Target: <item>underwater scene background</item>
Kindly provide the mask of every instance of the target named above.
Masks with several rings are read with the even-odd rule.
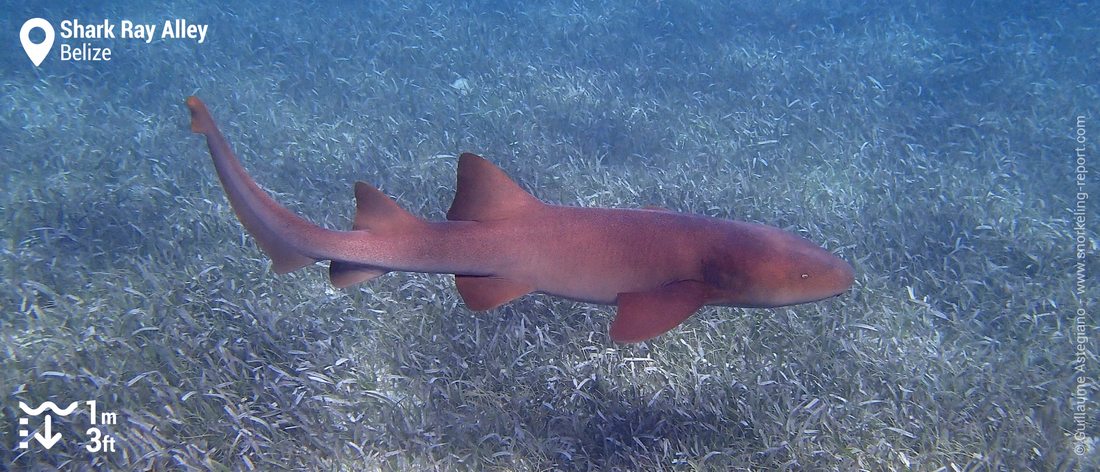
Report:
[[[748,2],[652,0],[592,2],[110,2],[5,2],[0,19],[0,230],[0,463],[11,469],[646,470],[1093,470],[1098,466],[1096,222],[1096,194],[1100,39],[1092,2]],[[395,273],[347,290],[331,289],[322,266],[278,277],[229,209],[201,137],[190,133],[184,99],[193,93],[206,101],[246,167],[281,203],[327,228],[349,228],[354,180],[373,182],[414,214],[441,220],[452,199],[458,153],[476,152],[498,164],[534,195],[553,204],[634,208],[648,206],[775,225],[821,244],[856,267],[856,287],[838,299],[778,309],[706,308],[676,329],[645,344],[617,345],[606,334],[614,308],[532,294],[486,314],[467,311],[448,276]],[[177,19],[208,27],[204,38],[110,38],[62,38],[60,22],[162,24]],[[37,68],[19,44],[20,27],[38,16],[58,29],[52,50]],[[61,60],[61,44],[111,49],[110,61]],[[81,407],[49,423],[23,409],[48,402]],[[49,449],[28,437],[62,435]]]

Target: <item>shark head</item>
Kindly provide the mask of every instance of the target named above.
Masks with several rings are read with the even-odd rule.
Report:
[[[749,307],[774,307],[811,302],[839,295],[848,290],[854,282],[854,270],[849,264],[818,245],[791,233],[772,227],[746,223],[733,223],[751,226],[751,231],[731,231],[728,238],[720,243],[703,262],[703,278],[712,288],[713,304]]]

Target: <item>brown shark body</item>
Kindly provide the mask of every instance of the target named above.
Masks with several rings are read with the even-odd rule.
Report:
[[[457,194],[444,222],[430,222],[408,213],[374,187],[362,182],[355,183],[356,211],[352,231],[332,231],[310,223],[277,203],[253,181],[238,161],[201,100],[188,97],[192,131],[205,135],[220,181],[239,220],[273,262],[274,271],[281,274],[327,259],[333,285],[342,288],[393,271],[454,274],[457,288],[469,308],[480,311],[494,308],[530,292],[540,292],[586,302],[618,305],[618,314],[609,331],[615,342],[641,342],[672,329],[704,305],[771,307],[808,302],[835,296],[847,290],[853,282],[852,266],[815,244],[774,227],[660,210],[585,208],[552,205],[541,202],[515,184],[504,172],[481,157],[467,153],[459,157]]]

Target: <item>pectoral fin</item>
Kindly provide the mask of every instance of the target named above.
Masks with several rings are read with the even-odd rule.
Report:
[[[650,339],[668,331],[680,324],[705,304],[708,288],[706,284],[694,281],[680,281],[645,292],[620,293],[617,299],[618,313],[610,328],[610,336],[613,341],[623,343],[641,342]]]
[[[499,277],[485,276],[469,276],[455,275],[456,286],[467,307],[475,311],[482,311],[492,309],[533,291],[533,286]]]

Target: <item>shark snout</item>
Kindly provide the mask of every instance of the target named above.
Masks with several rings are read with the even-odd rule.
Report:
[[[807,263],[798,272],[798,280],[794,282],[787,293],[795,303],[803,303],[832,298],[846,293],[854,283],[855,273],[853,267],[847,262],[821,248],[814,248],[813,257],[806,257]]]
[[[854,283],[855,277],[854,268],[847,262],[837,257],[830,277],[834,283],[832,296],[837,296],[843,294],[849,290]]]

